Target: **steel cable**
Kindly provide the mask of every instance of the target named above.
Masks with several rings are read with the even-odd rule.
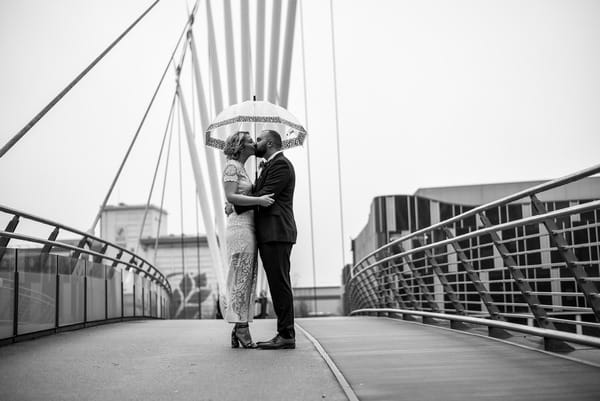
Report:
[[[170,65],[180,44],[182,39],[190,24],[193,23],[193,18],[197,8],[197,2],[189,18],[184,27],[172,52],[168,62],[163,72],[156,88],[147,107],[140,123],[119,168],[116,175],[102,204],[88,232],[93,232],[109,199],[126,162],[143,126],[160,88],[163,82]]]
[[[23,128],[12,138],[8,142],[0,151],[0,158],[5,154],[50,110],[88,73],[114,46],[119,43],[122,38],[126,35],[143,19],[160,0],[156,0],[153,4],[150,5],[143,14],[139,17],[116,39],[87,67],[70,83],[45,107]]]

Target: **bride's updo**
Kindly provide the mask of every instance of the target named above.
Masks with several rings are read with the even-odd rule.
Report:
[[[241,152],[244,147],[245,136],[250,134],[246,131],[238,131],[230,136],[226,139],[225,144],[223,151],[225,155],[226,155],[228,159],[238,160]]]

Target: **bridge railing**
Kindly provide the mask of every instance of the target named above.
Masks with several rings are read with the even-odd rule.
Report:
[[[87,233],[41,218],[5,207],[0,205],[0,212],[12,217],[5,230],[0,232],[0,342],[12,342],[22,338],[111,321],[135,318],[168,318],[171,287],[161,272],[144,259],[124,248]],[[15,232],[18,225],[24,219],[46,227],[52,231],[48,238],[40,238]],[[59,231],[80,238],[75,240],[57,240]],[[28,247],[8,248],[10,240],[23,242]]]
[[[598,292],[600,277],[600,201],[591,199],[569,202],[540,202],[540,194],[569,184],[600,172],[599,165],[565,177],[545,183],[478,207],[395,240],[370,253],[351,268],[346,290],[352,311],[392,309],[421,311],[427,313],[448,314],[508,322],[583,335],[600,337],[600,296]]]

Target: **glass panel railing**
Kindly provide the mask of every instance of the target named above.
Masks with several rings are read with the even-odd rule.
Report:
[[[153,282],[151,284],[151,303],[152,307],[151,314],[152,317],[158,317],[158,307],[157,288],[157,284]]]
[[[42,254],[40,249],[18,249],[17,266],[19,274],[18,309],[18,323],[17,334],[23,334],[55,328],[56,306],[56,283],[57,255]]]
[[[134,274],[135,292],[135,316],[139,316],[138,317],[143,315],[143,305],[142,290],[143,286],[142,285],[142,281],[141,277],[137,274]]]
[[[14,297],[14,277],[16,258],[16,252],[14,249],[0,248],[0,253],[2,257],[0,261],[0,339],[8,338],[13,336]]]
[[[151,288],[149,279],[145,278],[143,280],[144,292],[143,315],[147,317],[151,316],[151,305],[150,301],[151,297],[151,292],[150,288]]]
[[[103,264],[88,262],[87,265],[87,321],[104,320],[106,315],[105,308],[105,267]]]
[[[86,263],[85,259],[76,259],[62,256],[58,256],[59,292],[59,317],[58,322],[59,326],[63,326],[80,323],[84,322],[85,287],[84,286]]]
[[[107,268],[107,298],[108,318],[116,318],[121,317],[121,283],[122,281],[121,270],[115,267],[109,266]]]
[[[131,271],[123,270],[123,316],[130,317],[134,315],[134,299],[133,295],[134,283],[134,273]]]

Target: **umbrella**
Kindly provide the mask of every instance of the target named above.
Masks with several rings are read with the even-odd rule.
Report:
[[[209,126],[205,133],[205,145],[219,149],[223,149],[225,144],[225,140],[231,135],[239,131],[248,131],[255,139],[258,132],[265,130],[275,130],[281,135],[282,141],[282,148],[287,149],[293,147],[302,145],[307,134],[305,129],[293,115],[287,110],[281,107],[265,101],[246,101],[229,107],[221,112]]]

